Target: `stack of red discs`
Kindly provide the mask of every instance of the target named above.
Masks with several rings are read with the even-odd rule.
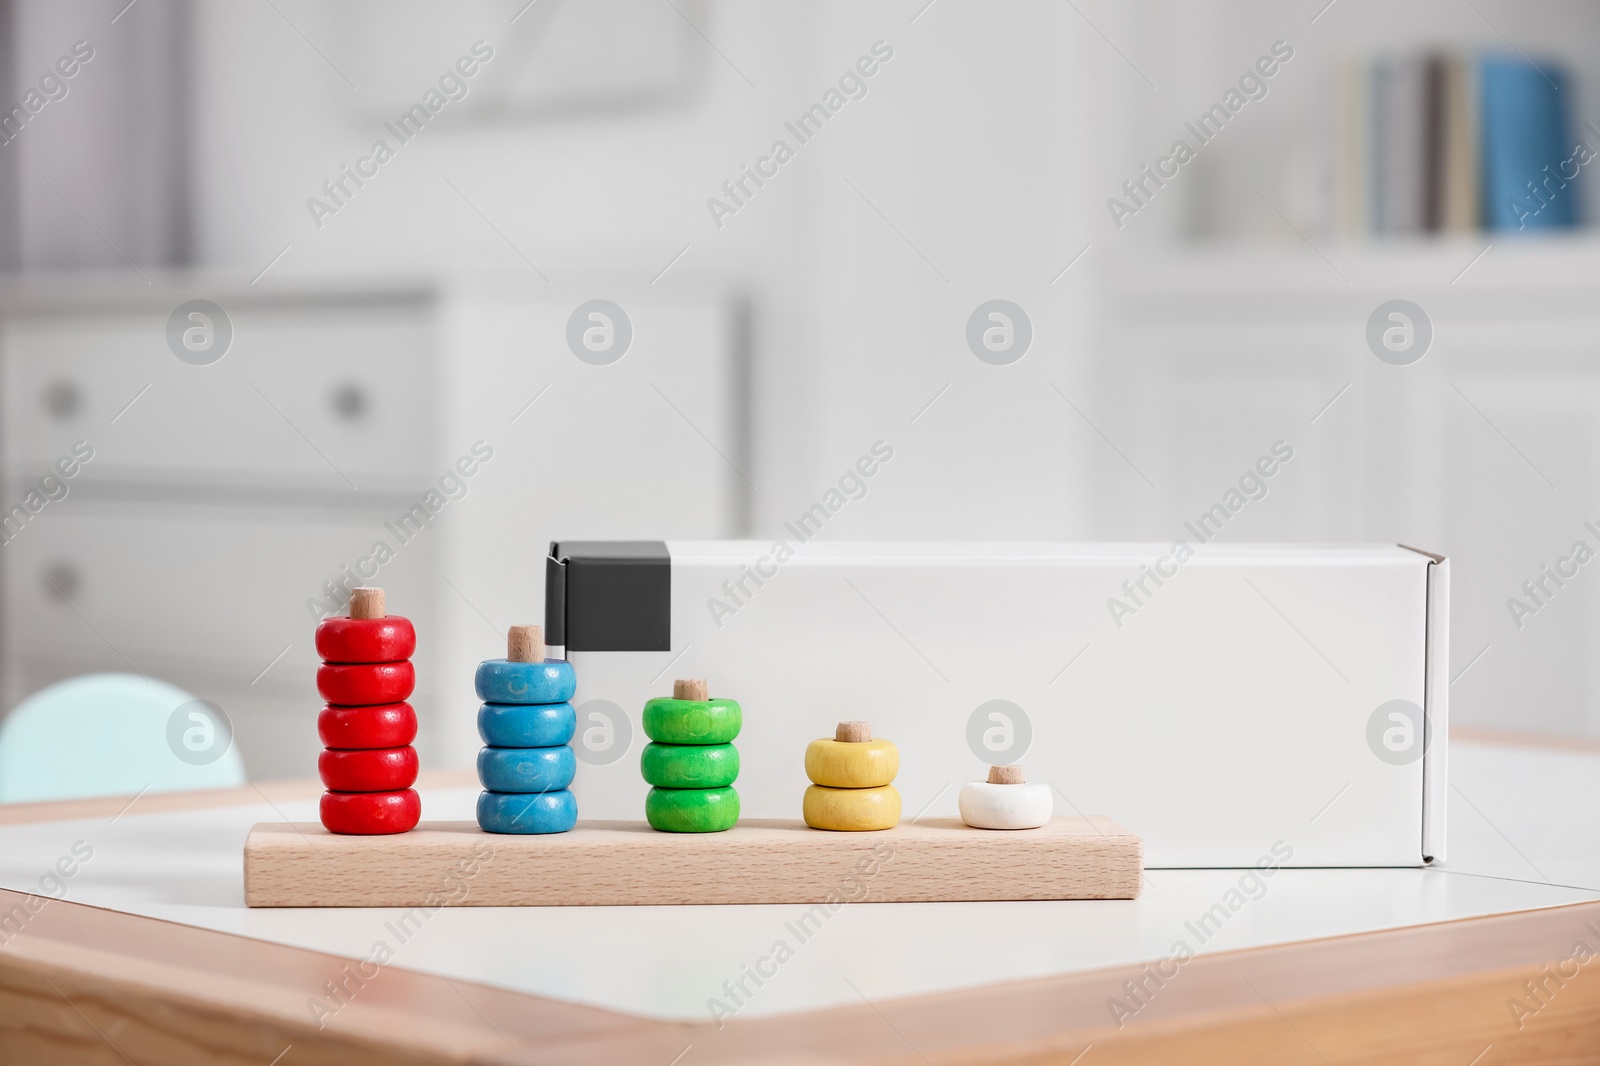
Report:
[[[415,631],[408,618],[385,615],[383,589],[357,587],[352,593],[349,617],[323,618],[316,630],[316,649],[324,661],[317,671],[318,691],[327,704],[318,716],[318,732],[326,748],[318,759],[319,774],[326,789],[320,804],[321,823],[331,832],[345,834],[395,834],[415,828],[421,816],[420,797],[412,787],[418,774],[418,759],[412,743],[417,733],[417,718],[408,700],[416,679],[410,658],[415,649]]]

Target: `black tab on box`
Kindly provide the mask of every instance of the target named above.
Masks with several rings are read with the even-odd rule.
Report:
[[[560,541],[550,544],[546,582],[546,642],[574,651],[665,651],[671,648],[671,558],[664,541]]]

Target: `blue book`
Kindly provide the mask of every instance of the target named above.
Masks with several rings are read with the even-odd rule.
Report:
[[[1579,164],[1568,131],[1566,98],[1571,84],[1562,71],[1550,62],[1536,67],[1520,57],[1489,56],[1480,61],[1480,81],[1483,219],[1487,228],[1500,231],[1545,230],[1576,225],[1576,178]]]

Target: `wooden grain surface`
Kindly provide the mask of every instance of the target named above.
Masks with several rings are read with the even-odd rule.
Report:
[[[409,833],[390,836],[338,836],[310,823],[260,823],[251,830],[244,852],[246,903],[252,907],[473,905],[488,906],[895,902],[1137,898],[1143,881],[1141,840],[1106,818],[1061,817],[1038,829],[1005,832],[971,829],[956,819],[932,819],[871,833],[825,833],[793,820],[749,820],[721,834],[658,833],[641,822],[582,822],[569,833],[535,836],[489,835],[470,822],[427,822]]]
[[[349,603],[349,617],[353,619],[366,620],[384,618],[386,609],[384,589],[376,587],[356,587],[352,591]]]
[[[546,657],[542,625],[516,625],[509,628],[507,658],[510,662],[542,663]]]
[[[705,701],[709,699],[709,689],[708,680],[703,678],[693,679],[675,679],[673,685],[673,698],[678,700],[695,701]]]

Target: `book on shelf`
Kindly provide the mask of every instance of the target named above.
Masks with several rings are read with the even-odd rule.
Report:
[[[1558,64],[1494,55],[1418,53],[1345,61],[1338,73],[1336,137],[1339,228],[1348,234],[1388,235],[1560,229],[1578,225],[1576,176],[1596,153],[1586,144],[1571,139],[1566,99],[1569,80]]]
[[[1573,178],[1579,173],[1567,135],[1563,87],[1565,75],[1553,66],[1546,69],[1517,58],[1484,58],[1480,67],[1482,111],[1483,211],[1488,228],[1499,230],[1566,228],[1575,225]]]

